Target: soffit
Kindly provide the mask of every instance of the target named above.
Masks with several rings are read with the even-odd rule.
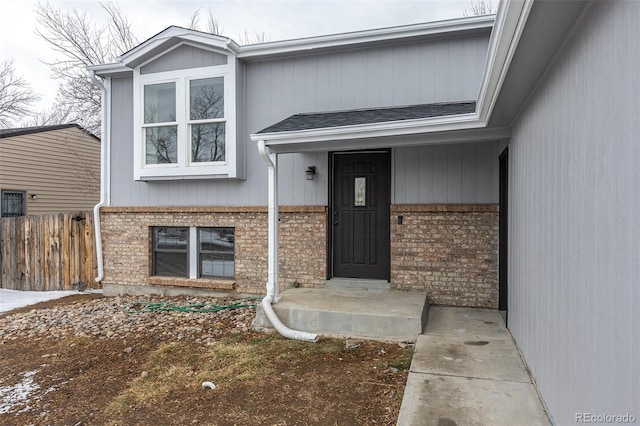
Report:
[[[517,115],[536,85],[555,58],[562,45],[573,29],[589,2],[579,1],[535,1],[533,3],[522,34],[488,122],[488,126],[508,126]]]

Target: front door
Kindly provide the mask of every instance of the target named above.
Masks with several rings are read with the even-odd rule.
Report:
[[[332,237],[332,277],[339,277],[381,279],[388,280],[390,273],[390,156],[388,151],[375,151],[377,152],[337,153],[332,154],[334,172],[333,178],[332,210],[331,215],[333,232]]]

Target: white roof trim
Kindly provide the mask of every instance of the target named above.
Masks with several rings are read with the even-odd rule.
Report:
[[[159,47],[169,40],[177,38],[183,41],[189,41],[206,46],[220,49],[234,54],[238,53],[239,45],[229,38],[197,31],[174,26],[172,26],[125,53],[118,58],[121,63],[126,66]]]
[[[456,19],[439,21],[368,30],[281,41],[271,42],[241,46],[237,56],[244,59],[290,53],[299,53],[303,51],[310,51],[316,49],[330,48],[384,41],[390,41],[408,38],[440,35],[448,33],[492,28],[495,18],[494,14]]]
[[[519,41],[522,34],[534,0],[507,0],[500,3],[495,25],[491,35],[485,68],[482,79],[477,102],[478,115],[483,121],[488,122],[496,102]]]
[[[456,32],[478,30],[492,28],[495,19],[494,15],[485,15],[456,19],[344,33],[288,40],[241,46],[229,38],[197,31],[175,26],[171,26],[120,56],[117,64],[102,64],[88,67],[100,75],[126,72],[131,69],[130,65],[140,58],[160,47],[169,40],[176,38],[198,44],[223,50],[242,58],[246,59],[285,54],[294,54],[318,49],[337,48],[369,43],[399,40],[409,38],[435,36]]]
[[[280,142],[289,144],[294,143],[319,142],[325,140],[335,141],[340,140],[370,138],[436,132],[459,129],[467,129],[483,127],[475,113],[439,117],[404,120],[326,128],[268,133],[250,134],[251,141],[264,141],[269,145],[276,145]]]

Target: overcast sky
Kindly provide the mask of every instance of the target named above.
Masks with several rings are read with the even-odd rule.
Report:
[[[133,32],[141,42],[171,25],[187,26],[194,11],[201,9],[203,24],[210,9],[217,18],[225,36],[238,40],[245,31],[250,35],[264,32],[273,41],[441,20],[461,17],[466,9],[470,9],[471,0],[289,0],[261,0],[167,1],[121,0],[116,3],[132,24]],[[55,56],[46,43],[34,33],[36,0],[1,0],[0,13],[2,20],[0,27],[0,61],[14,59],[15,70],[26,79],[43,98],[37,108],[42,109],[52,104],[57,88],[57,80],[52,80],[49,68],[40,61],[52,60]],[[52,6],[65,10],[86,10],[98,24],[104,24],[105,14],[96,0],[76,1],[51,0]]]

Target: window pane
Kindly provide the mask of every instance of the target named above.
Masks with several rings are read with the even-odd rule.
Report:
[[[156,252],[154,256],[154,266],[155,268],[154,275],[159,276],[182,277],[188,277],[187,270],[187,253],[172,253]]]
[[[152,164],[177,163],[177,126],[164,126],[162,127],[153,127],[145,128],[146,158],[145,164]]]
[[[2,191],[2,201],[1,199],[2,208],[1,217],[17,217],[25,215],[24,206],[25,208],[25,193],[16,191]]]
[[[199,255],[200,277],[234,277],[234,258],[235,232],[234,228],[198,228],[199,248]]]
[[[200,162],[225,161],[225,123],[211,123],[209,124],[191,124],[191,138],[192,162]]]
[[[217,78],[199,79],[190,81],[190,120],[198,120],[220,118],[224,118],[224,77],[215,77]]]
[[[159,276],[188,277],[188,244],[189,228],[185,227],[153,227],[153,275]]]
[[[176,98],[175,83],[161,83],[163,84],[144,85],[144,124],[153,123],[172,122],[176,121]]]
[[[234,263],[233,254],[200,254],[201,277],[225,277],[234,278]]]
[[[188,242],[189,228],[185,227],[153,227],[154,250],[170,250],[175,251],[177,250],[186,252],[188,248]]]

